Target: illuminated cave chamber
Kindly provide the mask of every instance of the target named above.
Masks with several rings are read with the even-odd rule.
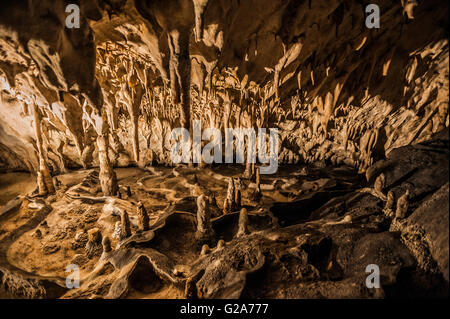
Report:
[[[258,297],[277,298],[358,298],[431,295],[440,297],[448,286],[448,142],[449,106],[448,3],[444,1],[377,1],[381,11],[380,29],[366,28],[365,2],[334,0],[160,0],[30,1],[21,5],[9,0],[0,3],[0,193],[0,288],[8,295],[23,297],[194,298]],[[217,128],[224,136],[226,128],[278,128],[278,173],[260,176],[257,164],[215,165],[173,165],[170,157],[172,129],[185,127],[192,135],[194,120],[200,120],[204,128]],[[65,266],[79,263],[84,281],[79,290],[65,288]],[[368,289],[364,283],[368,264],[380,266],[382,289]],[[66,28],[66,5],[76,2],[80,9],[80,28]]]

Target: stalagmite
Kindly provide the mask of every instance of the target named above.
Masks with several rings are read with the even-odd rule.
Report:
[[[401,219],[406,217],[409,205],[409,190],[407,189],[404,195],[403,195],[398,199],[396,209],[396,215],[395,213],[396,218],[400,218]]]
[[[103,194],[106,196],[112,196],[116,195],[118,191],[117,178],[115,173],[109,160],[108,151],[108,147],[109,143],[107,134],[102,134],[97,137],[97,141],[98,151],[99,157],[100,171],[99,177]]]
[[[99,162],[100,170],[99,177],[102,190],[104,196],[113,196],[117,195],[118,189],[117,178],[110,161],[108,153],[109,149],[109,136],[108,138],[109,126],[107,120],[106,110],[102,109],[99,114],[97,110],[93,110],[92,114],[89,115],[85,110],[85,113],[93,125],[97,133],[97,142]]]
[[[238,209],[241,207],[242,193],[242,183],[240,178],[238,178],[234,180],[234,185],[235,197],[234,195],[235,201],[236,209]]]
[[[111,242],[109,237],[107,236],[105,236],[102,241],[103,251],[104,253],[108,253],[108,252],[112,251]]]
[[[225,215],[226,214],[232,212],[235,208],[236,207],[235,200],[235,189],[233,179],[230,177],[228,180],[227,196],[226,197],[224,203],[223,211]]]
[[[185,286],[185,298],[189,300],[195,299],[199,299],[197,288],[197,283],[204,274],[205,270],[202,269],[193,275],[187,278]]]
[[[248,213],[246,208],[242,208],[240,212],[239,218],[238,229],[237,233],[236,234],[236,238],[238,238],[246,235],[249,234],[248,225]]]
[[[140,150],[139,145],[139,127],[138,122],[139,118],[142,99],[145,93],[145,91],[136,74],[135,68],[132,62],[132,69],[130,74],[128,77],[128,89],[126,84],[122,84],[122,90],[123,94],[121,94],[122,99],[120,100],[126,107],[130,116],[132,126],[131,128],[132,134],[133,150],[133,154],[135,162],[138,163]]]
[[[249,160],[252,155],[248,151],[247,153],[247,160],[245,164],[246,165],[245,170],[243,176],[247,179],[252,179],[253,175],[253,171],[252,166],[254,163],[253,163]],[[249,145],[249,141],[248,137],[245,137],[245,145],[247,150],[250,150]]]
[[[53,194],[55,193],[55,189],[44,154],[42,137],[41,124],[41,120],[39,112],[38,107],[35,102],[33,105],[34,125],[36,140],[36,145],[38,150],[39,166],[39,170],[37,173],[37,183],[40,196],[41,195]]]
[[[385,176],[382,172],[376,179],[374,183],[374,189],[382,194],[385,187]]]
[[[147,212],[142,202],[138,202],[137,208],[137,212],[139,224],[139,227],[138,227],[140,231],[146,231],[150,229],[150,220]]]
[[[97,228],[93,228],[88,231],[88,241],[85,246],[86,254],[88,258],[91,258],[97,255],[101,254],[103,248],[102,245],[102,235],[99,229]]]
[[[225,247],[225,241],[222,239],[221,238],[218,242],[215,250],[219,250]]]
[[[114,230],[112,236],[112,238],[119,239],[121,238],[121,232],[122,230],[121,223],[122,222],[118,221],[115,223]]]
[[[384,213],[387,217],[392,218],[394,217],[395,199],[395,196],[393,192],[391,191],[390,190],[387,194],[387,200],[383,212],[384,210]]]
[[[85,298],[197,298],[201,299],[342,298],[394,298],[400,295],[439,297],[448,283],[447,238],[448,174],[449,76],[448,1],[428,0],[378,1],[379,7],[366,1],[322,0],[136,0],[22,1],[4,0],[0,2],[0,297]],[[368,289],[366,265],[380,267],[384,289]],[[80,287],[70,290],[64,270],[65,266],[80,266]],[[196,315],[208,309],[192,301],[176,311]],[[70,13],[69,1],[78,12]]]
[[[121,229],[120,240],[126,239],[127,238],[131,236],[131,229],[129,217],[127,211],[123,211],[123,212],[121,215]]]
[[[205,243],[202,247],[200,255],[203,256],[209,253],[210,251],[210,249],[208,245],[206,244]]]
[[[252,193],[251,192],[250,199],[256,202],[258,202],[260,201],[262,197],[260,180],[260,176],[259,167],[258,169],[257,167],[255,176],[256,176],[256,188]]]
[[[205,195],[202,195],[197,198],[197,230],[195,236],[197,240],[202,241],[209,241],[213,237],[214,233],[211,223],[211,215],[207,199]]]

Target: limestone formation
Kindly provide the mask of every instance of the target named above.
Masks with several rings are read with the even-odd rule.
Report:
[[[41,128],[41,116],[39,113],[37,105],[34,102],[33,105],[34,125],[35,131],[38,151],[39,165],[39,170],[37,173],[37,183],[40,195],[44,195],[51,194],[55,193],[55,189],[52,178],[50,174],[49,169],[44,153]]]
[[[223,214],[228,214],[232,212],[231,207],[227,198],[225,198],[222,211],[223,211]]]
[[[117,221],[114,226],[114,230],[112,236],[112,238],[116,239],[120,239],[121,237],[122,229],[121,222],[119,221]]]
[[[131,197],[132,195],[130,186],[127,186],[126,189],[126,193],[128,197]]]
[[[255,202],[259,202],[261,200],[262,196],[260,180],[259,168],[256,171],[256,187],[254,191],[250,194],[250,199]]]
[[[112,250],[111,245],[111,241],[109,237],[105,236],[105,238],[104,236],[102,242],[103,252],[106,253],[111,252]]]
[[[385,187],[385,176],[382,172],[376,179],[374,183],[374,189],[380,193],[383,193],[383,191]]]
[[[258,190],[259,189],[260,189],[261,180],[260,171],[259,169],[256,169],[255,178],[255,182]]]
[[[246,235],[249,234],[248,225],[249,220],[248,217],[248,213],[246,208],[242,208],[240,212],[239,218],[238,229],[238,230],[235,236],[238,238]]]
[[[236,209],[238,209],[241,207],[242,203],[242,182],[240,178],[238,178],[234,180],[234,192],[235,192],[234,196]]]
[[[390,190],[387,194],[387,200],[385,206],[386,209],[394,209],[395,203],[395,194],[391,191]]]
[[[202,195],[197,198],[197,230],[195,234],[196,239],[200,241],[209,241],[214,234],[211,223],[211,214],[208,203],[208,200],[205,195]]]
[[[205,243],[202,247],[200,255],[203,256],[209,253],[210,251],[210,249],[208,245],[206,244]]]
[[[24,1],[2,0],[0,8],[0,298],[209,298],[213,299],[320,298],[358,299],[363,298],[448,297],[449,58],[448,1],[384,0],[374,2],[380,10],[380,28],[371,28],[370,1],[318,0],[134,0]],[[73,262],[81,267],[81,288],[69,289],[64,284],[64,269]],[[381,269],[383,289],[367,289],[365,267],[374,263]],[[79,26],[74,20],[67,5],[80,9]]]
[[[189,300],[190,300],[199,298],[198,293],[197,287],[197,283],[203,275],[204,274],[204,270],[200,270],[195,274],[187,278],[185,286],[185,292],[184,290],[185,298]]]
[[[103,247],[102,246],[102,235],[99,229],[97,228],[93,228],[89,230],[88,231],[88,240],[85,247],[86,254],[88,258],[91,258],[97,255],[100,255],[102,251]]]
[[[364,25],[359,2],[344,5],[339,2],[328,11],[317,9],[328,5],[325,0],[306,6],[293,0],[274,3],[272,7],[260,4],[259,10],[251,10],[249,3],[230,5],[223,2],[170,0],[167,5],[139,0],[135,4],[116,0],[114,5],[104,3],[91,5],[83,1],[81,11],[96,13],[83,15],[79,33],[69,33],[62,22],[67,16],[62,3],[32,3],[19,7],[12,2],[3,4],[1,19],[2,31],[0,43],[2,53],[0,80],[3,94],[1,124],[4,129],[0,136],[2,158],[8,166],[39,173],[40,188],[49,175],[66,171],[69,164],[85,168],[93,166],[101,168],[102,192],[107,196],[116,196],[117,188],[112,167],[132,165],[171,164],[170,151],[163,143],[173,127],[181,126],[190,130],[193,115],[212,128],[220,129],[241,127],[262,128],[277,127],[280,132],[279,163],[309,163],[326,161],[353,166],[362,172],[394,148],[423,140],[446,126],[448,118],[448,77],[445,71],[448,58],[446,47],[446,6],[435,0],[423,2],[408,0],[380,4],[381,12],[402,12],[385,17],[384,26],[387,31],[372,37],[362,35],[356,25]],[[415,36],[419,29],[405,27],[405,17],[415,20],[431,38]],[[267,30],[258,28],[269,14],[275,18],[266,25],[268,29],[281,36],[268,40]],[[285,16],[292,11],[292,21],[302,21],[304,15],[312,9],[312,22],[298,26]],[[245,178],[254,177],[256,164],[245,161]],[[338,36],[315,41],[324,30],[335,30]],[[390,46],[400,37],[412,40],[412,44],[401,43],[400,51]],[[390,49],[375,51],[365,49],[376,43],[384,43]],[[433,62],[417,57],[432,54],[439,60]],[[108,22],[111,14],[119,19],[117,28]],[[397,113],[388,111],[404,98]],[[27,21],[48,26],[27,28]],[[29,130],[31,119],[35,122],[36,132]],[[395,72],[396,62],[406,73]],[[253,151],[259,152],[266,146],[264,142]],[[243,15],[246,26],[237,26]],[[253,153],[244,152],[244,160]],[[52,14],[38,14],[40,9]],[[432,72],[416,72],[423,68]],[[244,138],[244,146],[248,146],[248,138]],[[48,22],[49,16],[59,17]],[[383,128],[389,122],[389,131]],[[407,115],[412,111],[417,117]]]
[[[131,236],[131,227],[128,213],[126,212],[128,211],[123,211],[123,212],[121,215],[121,219],[120,224],[121,222],[121,227],[120,240],[123,240]]]
[[[401,219],[406,217],[407,215],[408,210],[409,206],[409,189],[407,189],[403,195],[398,199],[396,208],[396,212],[395,214],[396,218],[400,218]]]
[[[387,200],[384,208],[384,212],[387,217],[391,218],[395,217],[395,210],[394,212],[395,206],[395,194],[391,191],[390,190],[387,194]]]
[[[138,202],[137,207],[137,212],[139,224],[138,225],[138,229],[141,231],[146,231],[150,229],[150,219],[148,214],[142,202]]]
[[[220,239],[217,244],[216,249],[217,250],[219,250],[225,247],[225,241],[222,239]]]
[[[233,178],[230,177],[228,180],[228,185],[226,197],[224,202],[223,213],[226,214],[231,212],[235,210],[236,206],[235,197],[235,188]]]

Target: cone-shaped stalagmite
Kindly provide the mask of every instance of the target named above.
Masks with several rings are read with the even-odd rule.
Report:
[[[238,226],[238,230],[236,234],[237,239],[238,238],[243,236],[249,233],[248,228],[248,214],[247,209],[243,208],[242,208],[240,212]]]
[[[260,192],[260,173],[259,169],[256,169],[255,174],[256,177],[255,178],[256,183],[257,187],[257,188]]]
[[[197,231],[195,235],[197,239],[202,241],[211,239],[214,233],[211,224],[211,215],[209,207],[209,202],[205,196],[206,195],[202,195],[197,198]]]
[[[34,124],[36,139],[36,145],[38,150],[39,166],[39,170],[37,173],[37,183],[40,196],[41,195],[51,194],[55,193],[55,189],[52,178],[50,174],[48,166],[44,156],[42,136],[41,125],[41,119],[37,105],[33,102],[33,108]]]
[[[206,244],[205,243],[202,247],[202,249],[200,255],[203,256],[209,253],[210,251],[210,249],[208,245]]]
[[[107,236],[103,238],[102,243],[103,248],[103,252],[107,253],[111,251],[112,251],[111,242],[109,237]]]
[[[250,195],[250,199],[257,202],[261,200],[262,196],[261,189],[260,181],[260,177],[259,168],[256,168],[256,175],[255,173],[256,181],[256,188],[252,194]]]
[[[242,183],[240,178],[238,178],[234,181],[234,185],[235,197],[234,195],[235,201],[236,209],[238,209],[241,207],[242,195]]]
[[[385,187],[385,176],[382,172],[376,179],[374,183],[374,189],[382,194]]]
[[[117,177],[114,171],[108,155],[109,145],[109,140],[108,136],[109,128],[107,116],[105,109],[101,109],[101,115],[93,113],[92,117],[95,122],[95,129],[97,133],[97,142],[99,162],[100,170],[99,177],[103,195],[108,196],[113,196],[117,195],[118,191]]]
[[[387,194],[387,198],[386,203],[384,209],[384,213],[387,217],[391,218],[394,217],[395,200],[395,196],[393,192],[391,191],[390,190]]]
[[[139,230],[144,231],[146,231],[150,229],[150,220],[147,212],[144,206],[141,202],[138,202],[137,208],[138,222]]]
[[[93,256],[100,255],[102,251],[103,247],[102,246],[102,235],[99,229],[97,228],[93,228],[88,231],[88,242],[87,242],[85,247],[86,253],[88,258],[92,258]]]
[[[231,212],[236,208],[235,199],[235,188],[233,180],[234,179],[230,177],[228,181],[227,196],[225,199],[223,209],[223,213],[226,214]]]
[[[127,212],[125,211],[124,211],[121,216],[121,227],[120,240],[121,240],[125,239],[131,236],[131,229],[129,217]]]

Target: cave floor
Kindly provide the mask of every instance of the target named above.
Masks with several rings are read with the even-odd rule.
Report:
[[[188,168],[184,167],[116,168],[120,191],[120,197],[103,197],[96,170],[79,170],[55,177],[57,193],[46,198],[34,197],[29,193],[36,183],[20,174],[8,174],[8,183],[0,183],[3,202],[11,198],[0,214],[0,271],[3,275],[3,284],[16,295],[29,297],[96,298],[185,298],[186,282],[195,280],[198,297],[206,298],[371,298],[396,296],[409,293],[413,295],[431,291],[439,296],[442,278],[436,275],[430,276],[420,271],[413,256],[401,240],[399,232],[389,231],[392,222],[383,212],[385,196],[366,186],[365,178],[349,167],[322,168],[292,165],[281,167],[276,175],[261,175],[262,199],[255,198],[255,183],[242,177],[243,167]],[[250,234],[236,238],[239,210],[223,215],[222,206],[226,197],[228,177],[242,178],[242,206],[248,209]],[[214,195],[217,205],[211,208],[214,237],[208,241],[210,249],[201,255],[202,246],[195,238],[197,211],[196,198],[201,194]],[[87,257],[85,252],[86,232],[95,227],[110,238],[114,250]],[[383,290],[367,289],[365,268],[370,264],[378,264],[382,272]],[[128,211],[133,236],[121,241],[114,237],[115,222],[120,221],[120,211]],[[71,263],[80,267],[81,288],[65,289],[66,268]],[[150,231],[138,231],[137,202],[142,202],[150,216]],[[216,244],[222,239],[225,243],[222,247]],[[23,192],[14,199],[20,188]]]

